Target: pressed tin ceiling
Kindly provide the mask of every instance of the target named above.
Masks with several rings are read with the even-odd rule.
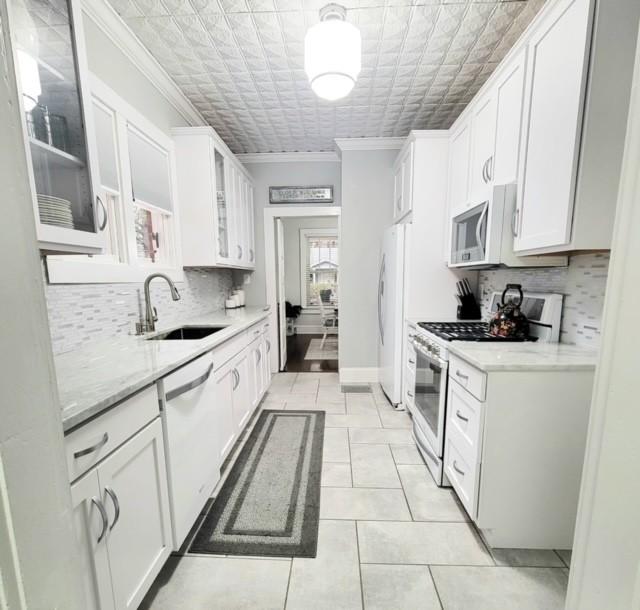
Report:
[[[322,101],[312,92],[304,70],[304,36],[308,27],[318,21],[318,11],[328,0],[110,0],[111,4],[234,152],[238,153],[334,150],[333,138],[406,136],[410,130],[448,128],[462,111],[546,0],[513,0],[477,2],[470,0],[342,0],[349,21],[360,27],[362,38],[362,70],[351,95],[335,102]]]

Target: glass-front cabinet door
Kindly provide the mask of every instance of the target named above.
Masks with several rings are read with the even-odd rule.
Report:
[[[40,247],[46,250],[89,253],[101,251],[107,220],[107,208],[95,189],[98,184],[94,134],[90,103],[86,102],[82,82],[87,73],[84,51],[80,9],[70,0],[10,0],[10,21],[18,87],[24,119],[25,143],[31,163],[35,213]]]
[[[229,207],[229,199],[227,185],[227,173],[225,165],[225,158],[219,151],[214,149],[216,211],[218,235],[216,237],[218,246],[218,257],[223,261],[227,261],[230,256],[230,230]]]

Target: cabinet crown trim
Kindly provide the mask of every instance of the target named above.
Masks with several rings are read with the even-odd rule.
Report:
[[[194,125],[207,125],[206,120],[189,100],[168,74],[121,18],[110,4],[104,0],[81,0],[81,8],[115,44],[124,54],[149,80],[173,106],[188,123]]]

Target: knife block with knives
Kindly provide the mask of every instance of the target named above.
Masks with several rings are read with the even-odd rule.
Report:
[[[457,310],[457,319],[462,320],[481,320],[481,311],[469,283],[466,278],[457,282],[456,281],[457,291],[456,297],[459,304]]]

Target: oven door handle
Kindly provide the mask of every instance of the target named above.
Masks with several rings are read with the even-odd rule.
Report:
[[[445,371],[448,367],[448,362],[443,360],[438,357],[427,351],[420,345],[412,342],[414,348],[430,362],[435,364],[439,366]]]

